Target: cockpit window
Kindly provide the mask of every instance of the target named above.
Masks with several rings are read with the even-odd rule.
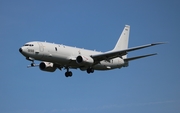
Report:
[[[35,46],[32,44],[26,44],[23,46]]]
[[[24,46],[29,46],[29,44],[25,44]]]

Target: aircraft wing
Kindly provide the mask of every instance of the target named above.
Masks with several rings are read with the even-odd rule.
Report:
[[[128,52],[141,49],[153,46],[161,44],[165,44],[161,42],[157,42],[159,43],[154,43],[141,46],[130,48],[123,50],[115,51],[111,51],[104,53],[95,55],[91,55],[92,58],[97,62],[99,62],[103,60],[107,60],[112,59],[118,57],[122,57],[122,56],[127,54]]]

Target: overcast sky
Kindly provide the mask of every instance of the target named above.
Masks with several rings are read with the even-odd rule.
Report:
[[[146,0],[60,0],[0,0],[0,64],[0,113],[121,113],[180,113],[180,50],[179,44],[180,40],[180,4],[179,0],[154,0],[152,1]],[[30,41],[44,41],[95,50],[104,52],[112,49],[115,45],[126,23],[131,26],[129,45],[131,47],[157,42],[169,42],[166,44],[152,47],[128,53],[128,57],[152,53],[158,53],[158,55],[130,62],[129,67],[107,71],[96,71],[92,74],[87,74],[86,72],[78,70],[71,70],[74,75],[70,78],[66,78],[64,74],[66,70],[57,70],[53,73],[45,72],[41,71],[38,67],[32,68],[26,68],[31,62],[26,60],[18,51],[23,44]]]

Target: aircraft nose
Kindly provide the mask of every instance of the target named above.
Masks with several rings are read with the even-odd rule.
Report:
[[[22,48],[21,49],[20,47],[19,52],[22,53]]]

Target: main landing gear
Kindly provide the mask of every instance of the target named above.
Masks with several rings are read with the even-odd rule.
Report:
[[[88,75],[89,74],[94,72],[94,69],[92,68],[88,68],[87,71]]]
[[[70,70],[69,72],[69,68],[65,68],[67,69],[67,72],[65,72],[65,76],[68,77],[72,77],[73,74]]]
[[[70,71],[69,70],[68,66],[67,68],[66,66],[67,71],[65,73],[65,77],[72,77],[73,73]],[[94,72],[94,69],[92,68],[88,68],[87,71],[88,75],[89,74]]]

